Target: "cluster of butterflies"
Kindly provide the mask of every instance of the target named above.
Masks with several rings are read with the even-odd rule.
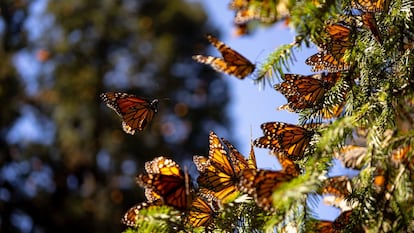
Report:
[[[324,41],[314,41],[318,46],[320,51],[306,59],[305,64],[312,66],[312,71],[316,72],[324,70],[331,72],[335,72],[346,71],[350,69],[350,65],[346,58],[347,55],[353,47],[355,39],[355,34],[359,28],[364,27],[370,30],[375,39],[382,45],[382,38],[375,17],[375,13],[380,12],[388,12],[390,0],[355,0],[351,2],[352,8],[361,12],[357,15],[346,15],[342,16],[335,22],[328,22],[323,31],[324,37]]]
[[[261,125],[263,136],[254,140],[253,146],[270,149],[278,158],[283,169],[279,171],[257,169],[253,152],[247,160],[226,139],[220,139],[212,132],[209,137],[209,157],[194,156],[193,160],[199,172],[196,188],[190,175],[174,161],[165,157],[158,157],[145,164],[146,173],[137,175],[136,183],[145,189],[147,201],[138,204],[129,209],[121,220],[127,226],[136,226],[139,219],[141,210],[163,205],[170,206],[183,213],[184,223],[191,227],[211,227],[222,206],[244,193],[254,199],[258,207],[273,211],[272,194],[281,185],[297,177],[301,173],[294,161],[302,159],[307,153],[318,126],[313,124],[301,126],[280,122],[268,122]],[[309,75],[285,74],[281,83],[276,84],[274,88],[285,96],[289,103],[278,108],[296,112],[308,110],[326,119],[337,117],[343,112],[344,100],[350,88],[341,89],[339,100],[333,101],[329,99],[329,91],[342,80],[343,74],[352,67],[345,58],[354,43],[354,21],[344,20],[327,23],[324,30],[327,39],[315,42],[321,50],[307,59],[306,64],[311,65],[314,71],[327,71],[328,73]],[[109,92],[101,94],[101,99],[121,117],[123,130],[129,134],[144,130],[157,112],[158,99],[150,100],[126,93]],[[255,64],[213,36],[207,34],[207,40],[221,52],[222,58],[202,55],[194,55],[193,59],[201,63],[209,65],[215,70],[243,79],[252,74],[256,68]],[[389,0],[353,0],[352,7],[362,11],[361,18],[362,25],[369,28],[378,42],[382,41],[375,19],[374,13],[388,10]],[[235,21],[241,25],[258,18],[263,19],[263,7],[251,4],[249,0],[233,0],[229,6],[236,11]],[[332,194],[342,200],[349,194],[343,191],[348,189],[349,179],[334,178],[322,185],[321,194]],[[315,229],[321,228],[321,232],[335,232],[345,227],[349,221],[353,208],[341,211],[342,213],[334,222],[320,221]],[[271,6],[274,1],[260,1]]]
[[[228,203],[244,193],[252,197],[258,206],[266,210],[272,210],[272,193],[282,184],[294,178],[299,175],[299,171],[294,163],[283,155],[277,155],[284,170],[278,171],[257,169],[256,160],[253,151],[247,160],[228,140],[220,138],[212,131],[209,136],[209,156],[194,156],[193,160],[199,173],[197,180],[197,187],[194,186],[190,175],[171,159],[162,156],[145,163],[146,172],[137,176],[136,181],[138,185],[144,188],[147,201],[137,204],[127,211],[121,221],[128,226],[136,226],[142,209],[146,209],[155,206],[168,205],[182,212],[182,216],[185,225],[191,228],[202,227],[211,228],[214,224],[214,219],[218,214],[224,204]]]

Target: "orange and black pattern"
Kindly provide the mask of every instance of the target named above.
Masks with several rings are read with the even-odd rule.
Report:
[[[203,189],[202,188],[192,202],[186,218],[186,222],[193,228],[204,226],[207,230],[214,226],[213,222],[220,208],[220,203],[216,196],[215,196],[213,192]]]
[[[256,147],[265,148],[278,152],[282,152],[292,160],[298,160],[302,158],[314,134],[314,131],[306,129],[306,128],[291,124],[279,122],[268,122],[261,125],[264,135],[253,142]]]
[[[209,157],[207,158],[203,156],[194,156],[193,160],[200,174],[197,180],[200,187],[213,191],[219,200],[224,203],[237,192],[238,173],[242,170],[249,166],[246,160],[238,152],[233,146],[229,155],[227,153],[221,141],[214,132],[210,132],[209,141]]]
[[[193,192],[191,181],[189,175],[181,170],[178,164],[172,160],[161,156],[154,159],[146,164],[146,169],[155,172],[151,173],[139,174],[136,179],[137,184],[140,186],[150,190],[162,199],[162,204],[171,206],[179,210],[186,210],[189,206],[191,204]]]
[[[101,99],[105,102],[107,106],[114,110],[122,119],[122,126],[124,131],[129,134],[135,134],[136,131],[143,131],[149,123],[153,118],[158,109],[157,110],[158,98],[151,101],[145,99],[131,94],[115,92],[107,92],[100,95]]]
[[[365,12],[388,12],[390,2],[392,1],[390,0],[353,0],[352,3],[353,8],[359,9]]]
[[[121,219],[121,223],[131,227],[135,227],[140,217],[140,211],[144,209],[148,209],[154,206],[158,206],[162,205],[162,203],[160,199],[157,200],[153,202],[149,201],[140,203],[130,208],[124,215]]]
[[[349,27],[339,23],[335,23],[326,25],[325,30],[328,35],[327,42],[316,42],[321,49],[321,51],[317,53],[306,59],[305,63],[308,65],[313,66],[312,71],[316,72],[318,71],[325,70],[329,72],[335,72],[344,71],[349,69],[349,64],[345,60],[344,55],[352,46],[351,34],[351,30]]]
[[[327,179],[324,181],[320,190],[321,195],[322,194],[327,194],[334,195],[341,198],[345,198],[347,196],[352,193],[352,185],[350,179],[346,176],[334,176],[336,177],[331,177]]]
[[[352,210],[342,212],[334,221],[315,221],[307,232],[324,233],[339,233],[344,232],[345,228],[346,229],[350,230],[350,224],[351,220]],[[359,228],[361,227],[359,226],[354,226],[352,230],[354,230],[351,232],[363,232],[363,230]]]
[[[266,210],[273,210],[272,196],[273,192],[282,184],[289,181],[295,177],[282,171],[278,171],[255,169],[244,169],[240,174],[239,190],[250,195],[254,198],[258,206]]]
[[[290,111],[296,111],[314,107],[318,105],[325,95],[335,84],[340,77],[340,73],[321,73],[323,74],[307,75],[309,76],[294,74],[284,74],[284,81],[275,85],[274,84],[274,88],[286,97],[288,101],[288,104],[283,105],[278,109],[284,109]]]
[[[289,175],[293,177],[296,177],[300,175],[301,171],[298,165],[296,164],[283,153],[279,152],[273,152],[273,153],[277,158],[282,168],[282,171]]]
[[[207,35],[207,39],[211,42],[211,44],[219,50],[223,57],[224,58],[219,58],[210,56],[198,55],[193,56],[193,59],[200,63],[207,64],[217,71],[232,75],[240,79],[244,79],[244,78],[252,73],[255,69],[255,65],[253,64],[246,58],[220,41],[212,35]]]

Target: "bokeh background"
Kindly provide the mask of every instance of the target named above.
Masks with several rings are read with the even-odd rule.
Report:
[[[191,173],[195,171],[190,158],[194,155],[206,155],[208,151],[208,134],[212,129],[221,137],[229,139],[244,155],[249,152],[251,139],[261,135],[260,124],[269,121],[297,122],[296,114],[275,110],[286,100],[270,86],[254,85],[252,77],[242,81],[216,72],[209,67],[194,62],[190,57],[196,53],[218,55],[205,39],[204,34],[211,33],[259,65],[279,45],[292,42],[295,33],[283,23],[265,27],[259,26],[243,37],[233,35],[232,11],[227,10],[227,1],[165,0],[124,0],[120,1],[84,0],[49,1],[45,0],[1,0],[0,5],[0,105],[0,232],[121,232],[124,228],[119,219],[128,208],[144,199],[142,190],[134,184],[135,175],[143,171],[145,161],[160,155],[170,156],[183,166],[188,166]],[[99,100],[99,94],[106,91],[117,91],[130,93],[149,98],[169,98],[160,102],[159,112],[150,126],[143,132],[133,136],[123,133],[119,117]],[[316,50],[311,48],[295,53],[297,61],[291,72],[309,74],[311,69],[302,62]],[[278,162],[264,150],[256,150],[259,167],[278,169]],[[335,219],[335,215],[321,210],[322,218]]]

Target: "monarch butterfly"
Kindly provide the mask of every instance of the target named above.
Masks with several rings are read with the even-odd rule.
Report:
[[[212,225],[214,218],[217,214],[217,213],[220,208],[219,201],[212,192],[204,189],[201,189],[197,196],[194,199],[188,212],[186,220],[189,225],[194,228],[203,226],[207,229]]]
[[[352,185],[350,179],[346,176],[334,176],[336,177],[331,177],[325,180],[322,184],[320,191],[321,194],[329,194],[334,195],[341,198],[344,198],[349,195],[352,191]]]
[[[329,72],[334,72],[345,71],[349,69],[349,64],[344,61],[344,59],[340,59],[339,61],[330,53],[323,52],[319,52],[309,57],[305,60],[305,64],[312,66],[311,72],[317,72],[325,70]]]
[[[158,110],[157,106],[158,102],[158,98],[151,101],[145,99],[131,94],[115,92],[107,92],[100,95],[101,99],[105,102],[107,106],[114,110],[122,119],[122,126],[124,131],[129,134],[135,134],[136,130],[141,131],[145,129],[147,125],[153,118],[155,114]]]
[[[246,160],[244,156],[228,141],[225,139],[221,138],[221,139],[225,145],[226,145],[229,150],[229,156],[232,163],[236,168],[237,169],[242,170],[246,168],[257,168],[256,159],[252,147],[249,155],[249,159]]]
[[[258,206],[266,210],[271,210],[273,205],[272,204],[272,195],[275,190],[282,184],[290,180],[295,177],[291,175],[284,172],[278,171],[265,170],[257,169],[245,169],[240,172],[240,181],[238,186],[241,191],[250,195],[254,198]]]
[[[207,158],[203,156],[194,156],[193,160],[200,174],[197,180],[199,186],[215,192],[216,197],[222,202],[225,203],[238,193],[236,185],[238,181],[238,173],[247,166],[247,162],[245,160],[232,153],[228,155],[220,140],[214,132],[210,132],[209,139],[209,157]]]
[[[375,17],[373,13],[369,12],[366,12],[362,14],[362,19],[363,25],[369,29],[376,40],[382,45],[382,39],[379,31],[377,22]]]
[[[227,73],[225,74],[233,75],[239,79],[243,79],[250,74],[255,70],[255,65],[253,64],[246,58],[220,41],[212,35],[207,35],[207,39],[211,42],[211,44],[219,50],[223,57],[224,58],[218,58],[210,56],[196,55],[191,57],[198,62],[206,64],[211,65],[211,67],[217,71]]]
[[[350,218],[352,214],[352,210],[348,210],[341,213],[333,222],[331,221],[315,221],[309,232],[328,233],[339,233],[344,231],[342,230],[346,229],[350,228],[349,223],[351,223]],[[353,226],[352,232],[362,232],[359,230],[362,230],[360,226]]]
[[[391,0],[353,0],[352,3],[353,8],[359,9],[365,12],[388,12],[390,1]]]
[[[158,199],[158,200],[153,202],[149,201],[143,202],[140,203],[135,205],[128,210],[121,219],[121,223],[131,227],[135,227],[137,224],[137,222],[140,217],[140,211],[144,209],[149,209],[154,206],[158,206],[162,205],[161,200],[162,199]]]
[[[285,156],[284,153],[278,152],[274,152],[271,154],[274,154],[277,158],[282,168],[282,171],[289,175],[293,177],[295,177],[299,176],[300,172],[300,170],[298,166],[290,159]]]
[[[328,34],[328,41],[319,45],[321,47],[322,51],[315,54],[305,60],[305,64],[313,66],[312,71],[317,71],[326,70],[329,72],[335,72],[347,70],[349,69],[349,65],[344,58],[345,53],[352,45],[350,38],[351,34],[351,30],[350,28],[338,23],[334,23],[326,25],[325,29]]]
[[[346,199],[352,192],[352,184],[349,178],[345,176],[337,176],[335,177],[331,177],[324,181],[318,191],[319,194],[323,195],[323,201],[325,205],[332,206],[341,209],[342,211],[346,211],[354,208],[358,203],[356,202],[351,202]]]
[[[136,181],[138,185],[145,188],[150,190],[160,197],[163,204],[171,206],[179,210],[186,210],[191,203],[193,190],[192,190],[190,178],[188,174],[184,172],[180,169],[179,165],[172,160],[161,156],[147,163],[145,167],[153,167],[156,163],[159,167],[154,170],[160,172],[140,174],[136,177]]]
[[[291,111],[295,111],[313,107],[318,104],[325,94],[336,82],[339,79],[340,73],[330,73],[326,74],[322,74],[303,76],[305,75],[287,74],[284,75],[284,81],[280,83],[274,85],[274,88],[281,93],[287,98],[289,103],[278,108],[281,109],[285,109]]]
[[[346,145],[340,149],[340,151],[334,153],[334,157],[341,161],[344,166],[348,168],[359,169],[361,169],[364,164],[364,160],[366,157],[367,152],[367,148],[366,147],[351,145]]]
[[[259,138],[254,141],[254,146],[261,148],[267,148],[273,151],[281,152],[288,156],[291,160],[298,160],[302,158],[306,149],[310,142],[312,137],[314,134],[314,130],[309,130],[303,127],[298,126],[291,124],[279,122],[270,122],[266,123],[262,123],[261,127],[264,133],[264,136]]]

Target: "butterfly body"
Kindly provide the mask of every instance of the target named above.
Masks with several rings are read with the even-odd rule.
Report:
[[[122,119],[122,126],[124,131],[129,134],[135,134],[136,131],[143,131],[151,120],[158,111],[158,104],[159,100],[155,99],[151,101],[131,94],[115,92],[107,92],[100,95],[101,99],[105,102],[107,106],[115,111]]]
[[[219,58],[211,56],[197,55],[191,57],[198,62],[209,65],[217,71],[232,75],[240,79],[243,79],[250,74],[255,70],[255,65],[253,64],[246,58],[213,36],[211,35],[207,35],[207,39],[209,40],[211,44],[219,50],[223,57],[224,58]]]

